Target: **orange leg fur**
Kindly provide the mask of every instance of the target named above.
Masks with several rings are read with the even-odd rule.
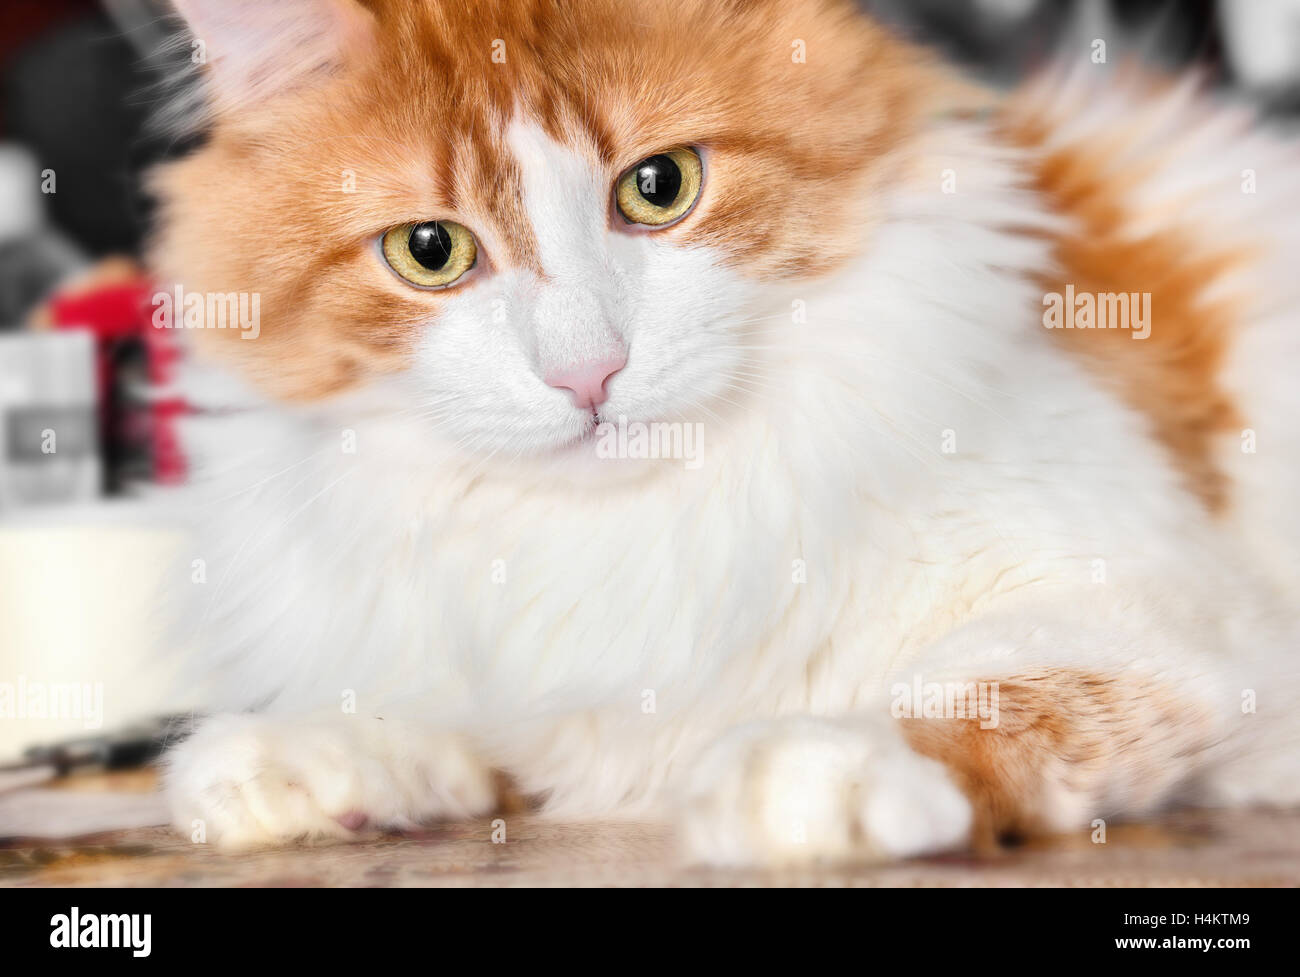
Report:
[[[1209,712],[1166,683],[1147,678],[1062,669],[1016,676],[996,683],[998,698],[998,725],[987,729],[971,719],[901,719],[905,739],[915,751],[944,763],[975,807],[971,842],[978,849],[989,849],[1005,838],[1085,827],[1095,819],[1142,813],[1157,807],[1195,768],[1196,760],[1215,741]]]

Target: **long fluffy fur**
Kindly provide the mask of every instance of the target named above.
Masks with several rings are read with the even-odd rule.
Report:
[[[872,146],[870,170],[805,175],[850,211],[773,228],[791,236],[792,274],[779,275],[780,242],[751,239],[742,207],[727,234],[630,241],[600,226],[614,154],[561,110],[544,119],[517,111],[475,160],[500,159],[519,189],[507,215],[529,240],[487,280],[417,316],[398,282],[376,279],[282,315],[328,317],[365,293],[377,297],[361,314],[405,330],[400,363],[333,373],[317,364],[318,391],[276,390],[274,374],[332,351],[340,319],[315,334],[263,345],[194,366],[189,388],[207,409],[186,431],[202,478],[184,504],[200,525],[192,554],[208,566],[186,619],[213,709],[237,714],[203,727],[173,760],[171,786],[178,825],[199,819],[231,845],[354,830],[353,811],[390,824],[487,808],[484,770],[503,769],[559,816],[638,812],[680,817],[695,856],[728,862],[926,852],[1009,830],[1068,830],[1180,799],[1297,802],[1296,560],[1300,521],[1291,509],[1300,447],[1289,427],[1300,400],[1286,377],[1295,359],[1292,283],[1282,269],[1299,182],[1279,164],[1294,149],[1261,133],[1249,143],[1260,196],[1236,200],[1243,149],[1215,136],[1244,123],[1186,90],[1079,89],[1078,103],[1028,96],[988,114],[967,110],[926,67],[893,140]],[[1210,238],[1248,242],[1263,255],[1211,284],[1236,298],[1213,376],[1262,447],[1243,456],[1237,428],[1212,428],[1204,464],[1222,473],[1220,505],[1205,504],[1158,412],[1114,383],[1127,353],[1098,364],[1040,326],[1044,281],[1061,280],[1062,250],[1081,220],[1041,185],[1053,151],[1120,140],[1127,150],[1118,237],[1209,219]],[[702,419],[706,439],[699,469],[672,460],[603,462],[561,447],[575,423],[545,388],[527,386],[526,334],[558,325],[528,312],[559,287],[603,295],[634,351],[610,404],[640,419]],[[998,681],[1006,690],[1000,729],[888,718],[890,687],[920,674],[928,681]],[[194,227],[238,137],[233,124],[206,157],[163,176],[174,254],[160,263],[181,282],[205,235]],[[846,8],[790,1],[756,5],[781,11],[779,37],[835,33]],[[304,252],[292,250],[240,273],[292,282],[302,297]],[[1183,145],[1121,139],[1145,117],[1169,119]],[[909,53],[863,28],[861,44],[899,72]],[[712,191],[739,193],[726,171],[747,162],[721,152]],[[823,229],[834,263],[801,262]],[[265,249],[235,217],[232,248]],[[244,119],[254,141],[298,138]],[[362,175],[410,162],[379,153]],[[336,210],[323,226],[346,236],[350,217]],[[492,327],[493,298],[507,303],[508,325]],[[741,121],[722,109],[709,120],[735,132]],[[215,282],[210,255],[193,266]]]

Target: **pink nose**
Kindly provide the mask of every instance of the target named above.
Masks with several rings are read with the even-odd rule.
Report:
[[[558,389],[567,389],[576,407],[583,409],[590,409],[604,402],[607,398],[605,386],[609,378],[626,366],[626,357],[619,355],[585,363],[572,367],[549,373],[544,377],[545,383]]]

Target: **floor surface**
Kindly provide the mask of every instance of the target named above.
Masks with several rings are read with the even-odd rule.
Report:
[[[0,886],[735,886],[772,885],[841,886],[1300,886],[1300,813],[1260,811],[1225,812],[1188,811],[1150,823],[1109,826],[1105,844],[1093,844],[1090,834],[1042,839],[988,856],[949,856],[898,863],[774,872],[717,871],[679,864],[670,833],[658,826],[622,823],[555,823],[524,813],[505,815],[505,843],[494,843],[492,820],[441,825],[413,834],[378,837],[351,844],[299,845],[272,851],[229,855],[155,827],[110,831],[69,840],[14,838],[0,841]],[[64,795],[92,811],[117,796],[152,789],[150,781],[85,781]]]

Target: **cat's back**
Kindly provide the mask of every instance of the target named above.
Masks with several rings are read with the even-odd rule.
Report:
[[[1055,267],[1044,277],[1044,325],[1055,340],[1146,422],[1155,449],[1165,454],[1210,521],[1244,542],[1265,571],[1300,593],[1300,514],[1292,502],[1300,492],[1300,432],[1292,420],[1300,408],[1300,387],[1292,379],[1300,353],[1300,333],[1293,321],[1300,293],[1293,262],[1300,251],[1300,173],[1296,140],[1269,129],[1252,110],[1221,101],[1193,80],[1159,81],[1129,68],[1110,72],[1091,64],[1045,76],[1012,96],[1000,111],[1000,135],[1028,153],[1026,178],[1051,209],[1070,223],[1052,242]]]

